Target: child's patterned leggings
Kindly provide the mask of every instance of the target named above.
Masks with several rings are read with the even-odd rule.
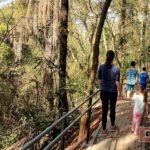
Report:
[[[136,112],[134,113],[133,114],[132,126],[131,130],[133,133],[137,135],[138,133],[139,127],[141,123],[142,113],[138,112]]]

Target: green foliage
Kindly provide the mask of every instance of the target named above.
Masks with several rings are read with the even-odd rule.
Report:
[[[3,45],[0,45],[0,59],[1,65],[5,65],[8,66],[13,64],[14,58],[14,54],[12,48],[11,48],[5,44],[1,44]]]
[[[17,136],[17,133],[13,132],[11,134],[10,132],[7,136],[3,136],[2,139],[3,142],[0,146],[0,148],[6,148],[15,142],[14,138],[15,140]]]
[[[0,23],[0,32],[3,32],[7,30],[5,29],[7,29],[5,24],[4,23]]]
[[[45,60],[44,48],[37,39],[45,36],[34,32],[32,24],[33,24],[35,29],[35,22],[31,22],[36,18],[36,14],[27,17],[26,13],[28,6],[27,1],[21,1],[19,5],[13,4],[13,7],[8,6],[1,9],[2,13],[0,13],[0,91],[0,99],[1,103],[0,108],[0,117],[4,118],[0,124],[0,149],[4,149],[15,142],[23,138],[28,136],[31,131],[33,135],[42,130],[58,116],[57,100],[59,92],[58,89],[58,75],[59,71],[58,58],[58,49],[56,48],[56,59],[53,63],[51,56]],[[100,9],[103,5],[103,1],[97,0],[72,0],[70,3],[68,48],[67,69],[67,86],[65,87],[68,92],[69,103],[73,102],[77,106],[83,99],[76,101],[76,99],[82,96],[86,97],[87,79],[88,81],[92,60],[92,51],[93,47],[100,14]],[[150,55],[149,36],[150,33],[148,29],[150,22],[148,18],[145,34],[145,45],[142,45],[141,38],[141,34],[143,27],[143,19],[145,6],[143,1],[139,0],[134,1],[130,0],[127,1],[124,33],[122,34],[120,30],[120,19],[122,7],[121,0],[116,0],[112,2],[104,27],[104,34],[102,35],[100,49],[100,55],[99,59],[100,63],[104,63],[107,49],[114,49],[118,55],[118,59],[122,65],[121,74],[124,78],[127,69],[130,65],[130,61],[134,60],[138,62],[138,65],[146,65],[147,62],[150,62],[149,53]],[[22,35],[23,45],[21,53],[22,57],[19,63],[15,63],[15,51],[13,48],[13,39],[18,35]],[[47,70],[52,71],[54,78],[54,95],[49,94],[48,88],[44,84],[44,75]],[[52,95],[54,98],[54,110],[49,109]],[[17,34],[12,35],[11,31],[7,33],[8,29],[15,28]],[[28,31],[27,26],[31,26],[31,31]],[[97,86],[97,81],[95,81],[95,89]],[[49,40],[51,39],[44,38],[41,40]],[[34,8],[31,9],[32,13],[34,13]],[[119,63],[116,59],[114,63]],[[27,24],[28,20],[31,24]],[[23,30],[19,29],[23,26]],[[2,17],[4,13],[5,18]],[[41,22],[37,25],[40,26]]]

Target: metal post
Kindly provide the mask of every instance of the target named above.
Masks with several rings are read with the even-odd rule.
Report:
[[[90,108],[87,113],[88,117],[87,118],[87,134],[86,143],[88,143],[90,138],[90,128],[91,116],[91,112],[92,108]],[[90,97],[88,106],[89,108],[92,104],[92,98],[94,97]],[[92,95],[92,93],[94,92],[90,91],[90,95]]]
[[[64,135],[61,137],[61,141],[60,150],[64,150],[65,148],[65,146]],[[62,133],[65,128],[65,119],[66,121],[65,117],[62,121],[61,130]],[[66,113],[67,112],[63,112],[63,117]]]

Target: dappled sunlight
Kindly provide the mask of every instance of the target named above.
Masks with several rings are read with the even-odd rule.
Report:
[[[100,147],[104,149],[105,148],[107,147],[108,143],[111,139],[110,137],[104,137],[104,140],[103,140],[98,143],[93,146],[95,147],[91,146],[90,146],[86,149],[89,150],[97,150],[94,148],[100,148]]]
[[[59,149],[64,150],[84,150],[88,147],[88,150],[132,149],[135,144],[141,144],[135,136],[130,133],[133,113],[134,93],[138,93],[133,85],[141,84],[142,78],[141,74],[144,70],[144,74],[150,73],[150,48],[149,39],[150,31],[148,27],[150,26],[149,13],[149,0],[47,0],[0,0],[0,150],[26,150],[30,149],[39,150],[55,150]],[[150,82],[147,75],[144,85],[148,89],[143,91],[144,101],[146,104],[146,95],[148,91],[148,99],[150,102]],[[105,137],[101,136],[102,126],[108,130],[109,134]],[[145,124],[145,127],[150,126],[150,117]],[[146,105],[146,111],[148,116],[148,105]],[[142,101],[143,96],[139,92]],[[126,98],[129,93],[130,98]],[[132,78],[133,82],[129,82]],[[111,131],[117,131],[112,133]]]
[[[130,148],[128,147],[132,147],[134,142],[139,139],[138,138],[138,137],[131,133],[127,133],[129,134],[125,134],[124,136],[119,137],[118,141],[119,141],[118,145],[117,146],[117,150],[124,150],[122,149],[126,150]]]
[[[136,140],[138,140],[138,136],[135,136],[135,135],[131,133],[127,133],[126,135],[126,133],[120,137],[116,138],[107,137],[103,137],[103,140],[100,141],[95,144],[94,145],[93,147],[91,146],[88,147],[87,150],[112,150],[116,149],[117,150],[125,150],[130,149],[128,148],[135,146],[133,145]],[[121,133],[118,133],[118,137],[119,135]]]

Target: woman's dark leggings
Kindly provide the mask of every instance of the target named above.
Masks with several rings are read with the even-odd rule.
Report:
[[[118,96],[117,92],[113,92],[101,91],[100,98],[101,96],[102,104],[102,127],[104,131],[106,129],[107,117],[109,102],[110,104],[110,115],[111,125],[114,126],[115,124],[115,112],[116,114],[115,110],[117,98],[117,94]]]

